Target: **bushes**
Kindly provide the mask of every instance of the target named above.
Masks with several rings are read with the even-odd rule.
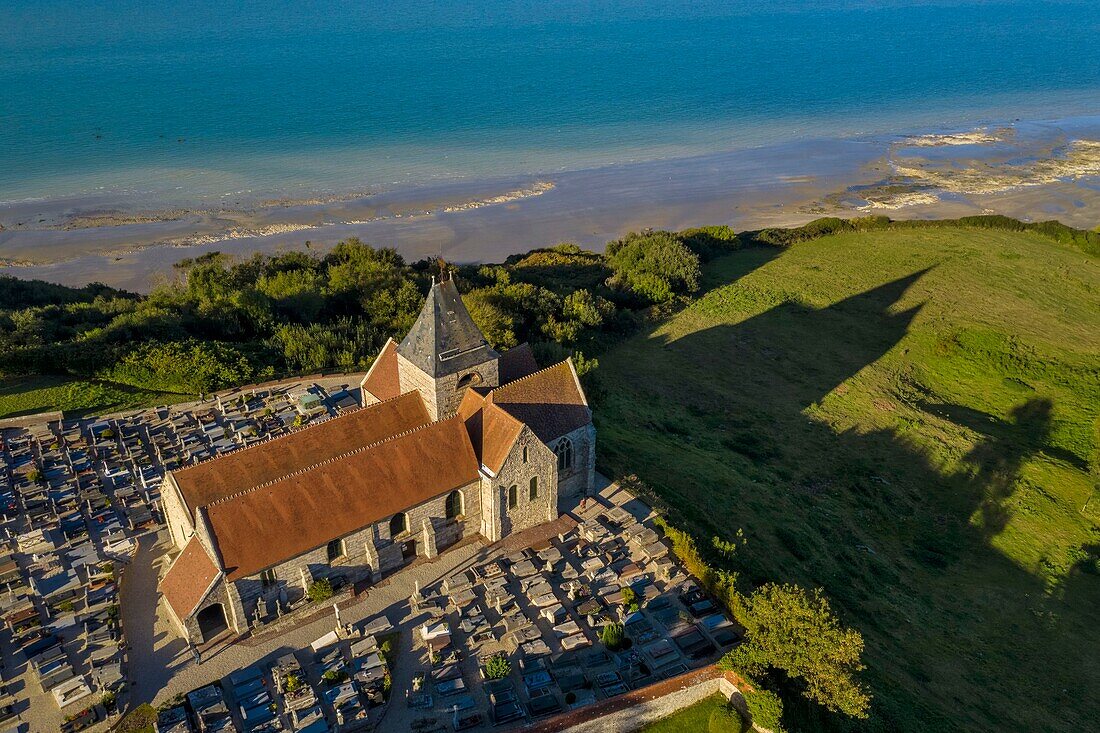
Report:
[[[506,678],[510,674],[511,668],[510,662],[503,653],[499,653],[490,657],[485,664],[485,675],[488,680],[497,680]]]
[[[771,691],[754,687],[750,690],[742,690],[742,695],[745,701],[750,721],[754,725],[771,730],[775,733],[781,733],[782,729],[780,723],[783,712],[783,706],[782,701],[778,695]]]
[[[140,346],[123,357],[119,364],[100,375],[107,380],[132,386],[170,392],[194,393],[209,392],[248,382],[254,373],[249,361],[234,347],[220,342],[191,340],[184,342],[150,343]]]
[[[309,584],[306,594],[310,601],[315,603],[319,603],[332,598],[334,595],[334,590],[330,582],[326,577]]]
[[[631,292],[653,303],[669,302],[677,295],[695,293],[698,289],[701,276],[700,257],[670,232],[654,232],[646,234],[632,233],[620,240],[609,244],[606,251],[608,263],[615,271],[609,283],[614,287]]]
[[[616,651],[626,648],[629,644],[629,639],[625,636],[625,632],[623,624],[611,621],[605,624],[601,630],[600,635],[600,639],[610,651]]]

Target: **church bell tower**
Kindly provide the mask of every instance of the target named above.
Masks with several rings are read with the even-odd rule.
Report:
[[[438,283],[434,281],[416,322],[397,348],[397,365],[401,392],[407,392],[415,389],[419,391],[433,420],[441,420],[454,415],[467,389],[480,386],[488,388],[499,386],[498,353],[492,349],[468,312],[454,283],[445,272]]]

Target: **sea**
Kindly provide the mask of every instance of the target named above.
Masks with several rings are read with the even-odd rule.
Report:
[[[1100,114],[1100,3],[1095,0],[644,0],[401,0],[258,2],[234,0],[0,0],[0,203],[78,199],[82,196],[168,206],[246,197],[307,199],[445,180],[580,169],[741,149],[794,140],[942,130]]]

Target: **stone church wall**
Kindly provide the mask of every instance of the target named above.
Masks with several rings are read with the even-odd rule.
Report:
[[[571,468],[559,469],[558,481],[559,491],[559,499],[579,498],[589,492],[594,484],[595,475],[595,427],[591,423],[573,431],[553,442],[550,447],[555,450],[560,440],[567,439],[573,444],[573,460]]]
[[[538,439],[525,425],[520,435],[496,476],[491,479],[495,487],[494,498],[498,503],[500,516],[497,539],[557,518],[557,508],[558,498],[556,457],[550,449]],[[533,477],[538,478],[538,493],[535,499],[530,498],[530,482]],[[516,507],[509,507],[509,487],[516,486]],[[523,460],[524,448],[527,448],[527,462]]]
[[[182,550],[193,533],[193,525],[189,513],[184,504],[171,473],[168,473],[163,480],[161,488],[161,504],[173,544],[177,550]]]
[[[429,414],[433,420],[447,419],[455,414],[468,386],[458,387],[460,379],[475,372],[481,376],[480,386],[495,387],[499,384],[498,361],[493,359],[456,374],[446,375],[436,379],[425,373],[401,355],[397,354],[400,389],[402,393],[417,390],[422,396]]]

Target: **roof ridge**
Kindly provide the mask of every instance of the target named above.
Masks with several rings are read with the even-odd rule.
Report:
[[[192,464],[171,472],[177,477],[191,469],[229,455],[233,455],[293,436],[336,420],[349,417],[362,411],[395,401],[414,392],[407,392],[367,406],[358,406],[345,410],[334,416],[328,416],[321,420],[294,428],[284,434],[266,437],[249,445],[234,448],[228,451],[216,454]]]
[[[353,449],[313,464],[308,465],[251,487],[219,498],[205,505],[207,507],[214,506],[272,485],[292,477],[299,476],[315,469],[363,452],[399,438],[405,437],[413,433],[452,421],[459,420],[458,415],[435,422],[430,422]]]
[[[522,382],[561,366],[569,363],[572,357],[570,356],[565,359],[531,373],[490,390],[489,395],[499,392]]]

